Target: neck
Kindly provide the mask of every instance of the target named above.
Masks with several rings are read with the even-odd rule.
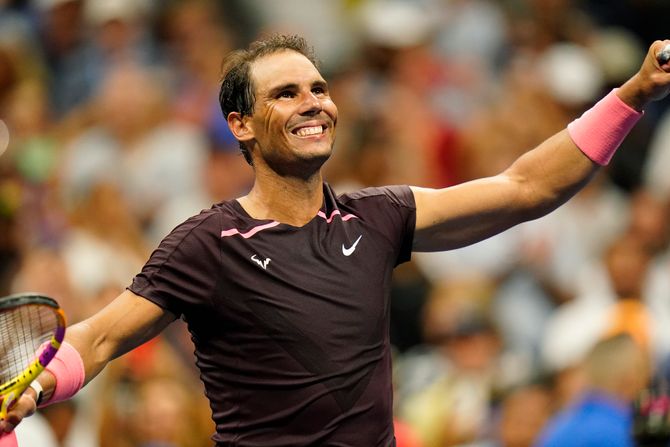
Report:
[[[296,226],[302,226],[312,220],[322,206],[323,200],[322,177],[320,172],[307,179],[301,179],[293,177],[281,177],[274,175],[268,175],[262,172],[257,172],[253,189],[246,195],[238,200],[247,213],[255,219],[268,219]]]

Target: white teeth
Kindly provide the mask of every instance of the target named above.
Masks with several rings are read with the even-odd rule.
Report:
[[[306,136],[320,134],[324,131],[322,126],[315,126],[313,127],[307,127],[299,129],[296,133],[296,135],[301,136]]]

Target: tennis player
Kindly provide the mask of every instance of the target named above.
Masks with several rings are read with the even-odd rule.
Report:
[[[393,267],[410,259],[412,251],[448,250],[469,245],[555,209],[577,192],[609,159],[650,102],[665,97],[670,89],[670,64],[659,65],[656,55],[670,40],[653,42],[639,72],[565,129],[522,156],[500,175],[442,189],[396,186],[365,189],[338,197],[322,177],[321,168],[331,154],[339,114],[305,40],[294,36],[274,36],[228,56],[220,96],[222,110],[245,155],[255,169],[255,183],[247,196],[217,204],[182,224],[164,239],[126,291],[100,312],[70,328],[64,345],[34,388],[24,394],[1,429],[8,431],[40,406],[69,398],[103,369],[107,363],[153,337],[178,317],[187,322],[216,427],[213,441],[220,446],[394,446],[389,319],[389,292]]]

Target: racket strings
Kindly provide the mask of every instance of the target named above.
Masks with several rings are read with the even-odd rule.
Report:
[[[41,345],[50,339],[57,325],[57,319],[52,309],[46,306],[38,305],[21,306],[0,312],[0,383],[6,382],[21,373],[35,358]]]

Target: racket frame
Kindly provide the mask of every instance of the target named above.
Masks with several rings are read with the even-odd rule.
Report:
[[[23,306],[46,306],[52,309],[56,318],[56,327],[49,341],[43,344],[40,353],[18,375],[4,383],[0,384],[0,420],[5,419],[8,411],[11,406],[46,367],[56,354],[62,343],[65,335],[66,319],[63,311],[54,299],[38,293],[21,293],[0,298],[0,311],[14,309]]]

